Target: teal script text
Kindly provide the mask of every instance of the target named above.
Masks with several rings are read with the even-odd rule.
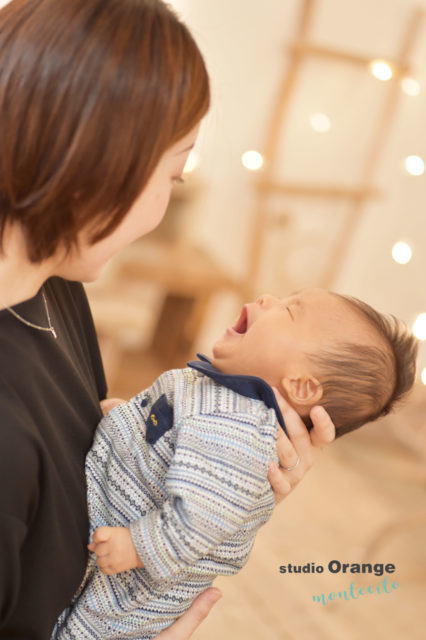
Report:
[[[371,585],[363,588],[357,588],[352,581],[348,590],[333,592],[326,594],[316,595],[312,596],[314,602],[325,605],[328,603],[339,599],[348,601],[355,600],[362,596],[376,594],[390,594],[399,587],[399,582],[392,582],[392,584],[388,584],[388,579],[386,575],[381,582],[374,586]]]

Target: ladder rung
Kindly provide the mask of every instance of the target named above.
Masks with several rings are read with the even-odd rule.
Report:
[[[378,56],[363,56],[356,54],[335,49],[328,48],[304,41],[296,41],[288,47],[292,53],[322,57],[356,65],[369,67],[372,61],[379,58]],[[409,74],[409,65],[402,65],[387,58],[379,59],[386,62],[392,68],[394,76],[403,76]]]
[[[369,198],[378,198],[382,193],[377,189],[365,187],[363,188],[352,188],[333,185],[324,185],[326,186],[311,184],[285,183],[261,180],[256,184],[258,191],[293,196],[320,197],[334,199],[363,200]]]

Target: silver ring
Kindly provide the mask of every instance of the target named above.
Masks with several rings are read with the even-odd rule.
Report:
[[[298,456],[297,460],[295,464],[296,465],[294,465],[290,467],[280,467],[287,471],[290,471],[294,469],[299,465],[300,461],[300,457]]]

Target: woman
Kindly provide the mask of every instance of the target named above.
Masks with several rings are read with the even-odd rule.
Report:
[[[87,300],[81,283],[95,280],[109,259],[132,241],[154,229],[164,215],[174,180],[178,180],[209,104],[209,84],[204,62],[189,32],[160,0],[14,0],[0,11],[0,227],[2,253],[0,257],[0,637],[45,640],[83,578],[86,562],[87,518],[83,461],[102,413],[100,401],[105,401],[107,390],[99,350]],[[313,462],[314,447],[333,439],[335,427],[320,408],[314,409],[312,439],[296,415],[281,403],[291,439],[282,436],[279,445],[280,464],[289,471],[272,468],[269,476],[278,500],[288,494]],[[185,616],[158,638],[187,639],[218,596],[214,589],[201,595]]]

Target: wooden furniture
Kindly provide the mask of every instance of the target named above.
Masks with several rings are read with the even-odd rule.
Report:
[[[123,261],[117,275],[123,282],[142,281],[155,282],[163,293],[164,299],[157,319],[151,347],[155,352],[169,367],[185,365],[186,360],[194,355],[193,349],[203,324],[208,307],[213,295],[219,291],[229,289],[235,289],[238,285],[218,267],[208,255],[187,243],[167,243],[147,240],[140,241],[140,251],[137,257]]]

